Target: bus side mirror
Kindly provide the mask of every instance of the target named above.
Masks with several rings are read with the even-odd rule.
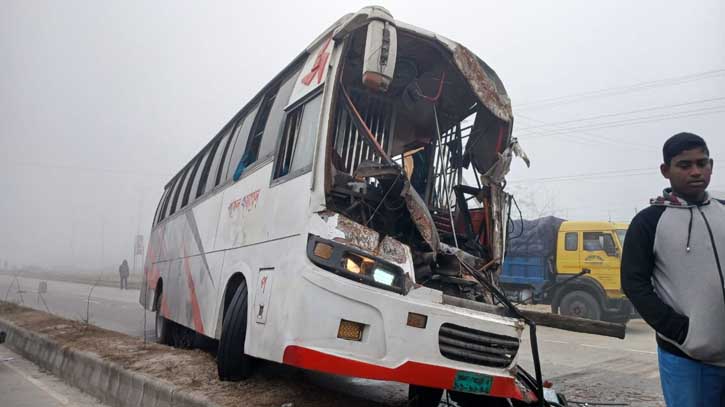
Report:
[[[368,25],[363,66],[362,79],[362,83],[368,88],[374,91],[381,92],[386,92],[393,78],[397,55],[397,34],[396,27],[388,21],[376,20],[372,20]]]
[[[366,25],[367,33],[365,45],[362,74],[362,83],[368,88],[374,91],[381,92],[386,92],[394,76],[397,54],[397,32],[392,14],[385,8],[378,6],[363,7],[359,12],[348,16],[333,33],[333,40],[339,41]]]

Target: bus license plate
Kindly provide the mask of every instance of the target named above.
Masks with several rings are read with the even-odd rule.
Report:
[[[486,375],[462,371],[457,371],[454,383],[454,390],[471,393],[484,394],[489,394],[493,383],[493,377]]]

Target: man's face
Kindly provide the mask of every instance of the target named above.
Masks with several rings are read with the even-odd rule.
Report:
[[[673,191],[684,198],[690,200],[701,200],[704,196],[706,189],[710,182],[713,166],[713,161],[704,150],[700,148],[690,150],[686,150],[671,159],[670,164],[662,164],[661,169],[662,175],[670,181]]]

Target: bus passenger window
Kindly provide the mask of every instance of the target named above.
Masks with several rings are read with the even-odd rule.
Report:
[[[186,206],[190,201],[190,193],[192,189],[192,185],[196,177],[197,172],[200,165],[203,157],[197,157],[189,177],[187,180],[186,185],[183,192],[183,196],[181,206],[182,207]],[[193,202],[195,196],[191,196],[191,201]]]
[[[208,160],[210,150],[208,147],[200,159],[199,167],[191,185],[191,189],[190,198],[191,201],[195,200],[199,195],[197,192],[199,188],[199,184],[201,180],[202,176],[203,170],[206,166],[206,161]]]
[[[259,107],[259,103],[256,106],[237,122],[236,133],[234,137],[231,155],[228,161],[227,171],[225,175],[225,179],[232,178],[236,171],[241,161],[246,146],[253,122]]]
[[[196,196],[197,198],[213,188],[213,184],[208,182],[209,186],[207,188],[207,182],[209,178],[209,174],[212,162],[220,143],[221,140],[218,136],[217,139],[212,146],[210,150],[210,154],[205,163],[199,182]]]
[[[262,104],[254,121],[244,154],[235,174],[235,180],[238,179],[237,173],[241,174],[246,167],[257,161],[265,126],[276,97],[277,92],[277,88],[272,88],[265,96],[262,102]]]
[[[183,181],[180,181],[176,189],[174,199],[174,207],[171,208],[172,212],[170,213],[174,213],[179,210],[183,207],[183,192],[186,188],[186,187],[189,182],[191,171],[191,166],[187,166],[187,168],[183,176]]]
[[[279,178],[291,173],[293,174],[299,172],[309,169],[312,163],[313,152],[319,120],[322,99],[321,95],[317,95],[311,100],[289,113],[286,118],[282,142],[280,144],[275,167],[275,174],[274,178]]]
[[[169,188],[165,189],[159,202],[155,214],[154,218],[153,225],[155,225],[160,221],[162,217],[163,205],[169,192]]]
[[[217,179],[218,179],[217,175],[223,166],[223,158],[227,148],[231,133],[231,126],[224,130],[224,134],[221,137],[212,160],[210,169],[208,175],[206,190],[210,191],[218,185]]]
[[[294,73],[286,78],[284,82],[269,90],[265,95],[258,113],[254,121],[244,154],[241,160],[237,166],[233,177],[236,181],[249,166],[259,160],[263,160],[271,156],[277,143],[285,108],[289,101],[290,96],[293,90],[299,71],[294,71]]]
[[[265,127],[258,154],[258,159],[264,159],[273,155],[279,139],[280,133],[283,123],[285,112],[284,108],[288,105],[290,97],[296,83],[299,71],[295,71],[292,75],[287,78],[281,85],[278,91],[273,104],[271,107]]]

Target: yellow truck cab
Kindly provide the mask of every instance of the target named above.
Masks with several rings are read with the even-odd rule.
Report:
[[[560,283],[588,268],[589,273],[560,285],[551,295],[552,312],[594,319],[603,319],[617,321],[626,321],[632,310],[631,305],[624,296],[620,281],[621,252],[628,224],[597,221],[564,221],[559,228],[556,249],[556,282]]]
[[[507,294],[512,300],[522,303],[551,304],[552,312],[591,319],[624,322],[628,321],[632,308],[622,291],[620,281],[620,267],[622,248],[628,224],[599,221],[567,221],[553,216],[513,223],[509,235],[500,282]]]

